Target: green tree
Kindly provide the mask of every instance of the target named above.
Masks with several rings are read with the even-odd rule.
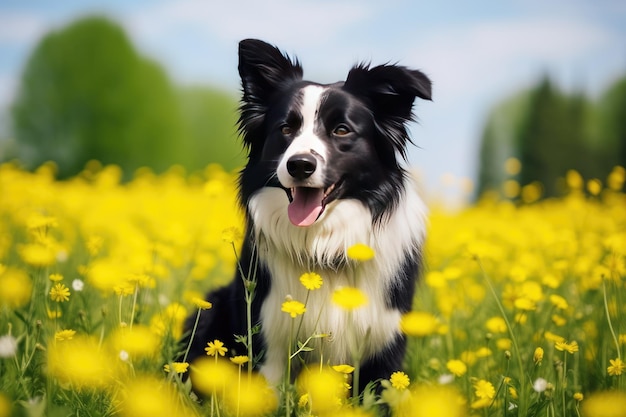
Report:
[[[175,92],[162,68],[138,54],[121,28],[103,17],[89,17],[80,20],[63,29],[47,34],[35,48],[24,69],[17,97],[12,108],[13,127],[17,145],[17,156],[30,168],[49,160],[56,161],[61,177],[78,173],[89,159],[97,159],[104,163],[115,163],[120,165],[128,176],[139,166],[147,166],[160,171],[180,158],[177,149],[183,128]]]
[[[597,128],[593,130],[598,133],[598,147],[610,150],[604,153],[603,158],[606,164],[626,166],[626,77],[623,77],[611,85],[602,96],[598,106],[597,119]]]
[[[179,88],[178,98],[185,127],[185,136],[181,163],[189,169],[198,170],[213,162],[221,164],[227,171],[242,167],[245,160],[241,144],[237,137],[237,101],[231,94],[211,88],[198,86]]]

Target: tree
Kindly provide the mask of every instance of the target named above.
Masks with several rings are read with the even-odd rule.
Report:
[[[17,144],[18,157],[30,168],[49,160],[55,161],[59,167],[59,175],[63,177],[78,173],[89,159],[97,159],[104,163],[115,163],[120,165],[128,175],[139,166],[147,166],[159,171],[179,159],[177,141],[181,137],[183,128],[175,93],[162,69],[156,64],[138,54],[121,28],[104,17],[88,17],[80,20],[59,31],[50,33],[44,37],[34,50],[25,67],[16,99],[12,108],[13,126]]]
[[[244,166],[244,155],[241,144],[237,137],[237,101],[231,94],[207,87],[194,86],[179,89],[178,98],[185,127],[185,140],[181,164],[192,170],[204,168],[208,163],[220,163],[227,171]]]
[[[598,134],[599,147],[611,149],[614,152],[608,152],[604,157],[607,164],[626,166],[626,77],[623,77],[612,84],[602,96],[598,105],[597,120],[598,126],[595,130]]]

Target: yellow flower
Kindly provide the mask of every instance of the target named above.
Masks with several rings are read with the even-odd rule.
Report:
[[[207,396],[215,394],[217,392],[222,392],[224,388],[228,385],[229,389],[232,389],[232,381],[237,379],[237,371],[228,361],[221,359],[215,359],[206,357],[202,357],[194,362],[191,366],[190,377],[195,390]]]
[[[566,299],[561,296],[556,294],[552,294],[549,298],[551,303],[557,308],[562,310],[566,310],[568,308],[568,304]]]
[[[410,379],[404,372],[398,371],[392,374],[389,380],[392,386],[393,387],[399,390],[403,390],[407,388],[410,384]]]
[[[223,402],[224,406],[227,411],[226,415],[233,416],[237,415],[241,417],[245,417],[262,416],[269,415],[276,410],[278,403],[276,394],[261,375],[255,374],[250,377],[242,378],[238,386],[233,387],[231,386],[223,392]]]
[[[543,348],[539,347],[537,347],[534,352],[533,359],[534,364],[536,365],[540,365],[542,361],[544,356],[544,352]]]
[[[113,384],[117,369],[115,365],[118,361],[105,350],[101,349],[97,339],[85,337],[75,337],[62,343],[53,343],[48,346],[47,355],[47,367],[49,375],[56,379],[62,384],[69,384],[78,389],[87,388],[103,388]]]
[[[410,396],[405,400],[400,402],[394,411],[393,415],[399,417],[427,416],[428,417],[463,417],[466,415],[465,408],[465,401],[461,395],[451,386],[441,386],[421,385],[410,390]]]
[[[299,376],[296,382],[296,387],[301,395],[308,394],[308,400],[313,414],[325,414],[339,409],[342,400],[347,397],[347,393],[344,382],[344,377],[335,371],[327,368],[318,369],[310,368],[306,368]]]
[[[54,273],[56,274],[51,274],[49,275],[49,279],[54,282],[58,282],[62,280],[63,280],[63,276],[60,274]]]
[[[521,164],[520,160],[514,157],[509,157],[505,162],[504,166],[505,170],[506,173],[513,176],[519,174],[521,170]]]
[[[199,309],[203,310],[207,310],[212,308],[212,303],[197,297],[192,298],[192,303]]]
[[[298,407],[302,408],[308,405],[309,401],[309,395],[307,392],[299,397],[298,403]]]
[[[622,374],[626,369],[626,364],[619,358],[618,358],[614,360],[612,358],[610,361],[610,366],[607,367],[607,371],[610,376],[618,376]]]
[[[493,333],[503,333],[507,331],[507,327],[506,322],[503,318],[499,316],[496,316],[489,319],[488,319],[485,325],[488,330]]]
[[[299,279],[302,285],[308,290],[314,290],[319,289],[323,285],[323,281],[320,275],[316,273],[312,272],[308,272],[301,275]]]
[[[49,246],[38,244],[25,244],[27,245],[22,245],[18,248],[18,252],[25,263],[38,267],[42,267],[49,266],[55,263],[56,259],[56,252]]]
[[[449,360],[446,365],[447,369],[453,374],[458,377],[460,377],[464,375],[467,371],[467,366],[463,361],[455,359],[451,360]]]
[[[76,333],[76,331],[69,329],[65,329],[67,330],[61,330],[56,332],[54,336],[57,341],[71,340]]]
[[[51,289],[49,293],[51,299],[56,302],[64,302],[69,300],[70,295],[70,291],[65,285],[61,283],[56,283]]]
[[[361,243],[356,244],[351,246],[347,249],[346,254],[348,258],[357,261],[361,261],[361,262],[370,260],[375,257],[375,253],[373,249],[366,245]]]
[[[584,416],[597,417],[595,416],[610,417],[623,417],[626,409],[626,392],[623,390],[613,390],[611,391],[607,391],[594,393],[581,404],[581,414]]]
[[[483,379],[479,379],[473,383],[474,391],[475,389],[475,394],[478,398],[483,399],[494,399],[496,392],[494,386],[490,382]]]
[[[400,322],[400,330],[407,335],[421,337],[431,335],[437,331],[439,324],[437,318],[430,313],[426,312],[412,311],[403,315]]]
[[[238,355],[240,356],[235,356],[231,358],[230,357],[230,361],[239,366],[241,366],[249,361],[249,357],[245,355]]]
[[[525,297],[521,297],[523,298],[518,298],[514,301],[514,305],[517,309],[525,311],[531,311],[536,310],[536,303],[532,299]]]
[[[582,393],[578,392],[577,392],[573,394],[574,401],[575,400],[579,402],[583,400],[584,399],[584,395]]]
[[[282,303],[281,310],[282,311],[289,314],[293,318],[303,314],[306,312],[306,308],[304,304],[298,301],[294,300],[288,300]]]
[[[126,327],[118,328],[110,337],[109,342],[113,350],[118,353],[124,351],[134,359],[141,358],[147,358],[152,357],[160,351],[161,347],[161,340],[157,334],[145,326],[135,324],[132,328]]]
[[[560,351],[566,351],[571,354],[578,352],[579,348],[577,342],[575,341],[570,342],[572,343],[568,343],[564,341],[559,341],[555,343],[555,349],[556,349]]]
[[[549,331],[546,331],[544,334],[545,339],[551,342],[555,342],[553,343],[560,342],[565,342],[565,338],[561,336],[555,334]]]
[[[19,269],[11,268],[12,267],[3,268],[0,264],[0,306],[6,306],[10,308],[19,308],[27,304],[31,298],[32,292],[32,282],[27,273]]]
[[[195,415],[193,411],[189,409],[178,399],[177,394],[170,384],[166,384],[162,380],[152,377],[141,376],[141,377],[130,379],[120,392],[121,400],[119,405],[121,417],[181,417]]]
[[[354,287],[343,287],[339,289],[334,291],[332,297],[332,301],[337,305],[342,308],[346,310],[353,310],[362,307],[368,303],[368,299],[366,295],[359,289]]]
[[[336,365],[332,366],[332,369],[340,373],[347,374],[348,374],[352,373],[355,369],[355,368],[349,365],[345,364],[340,364],[342,365]]]
[[[224,347],[224,343],[219,340],[216,339],[212,342],[208,342],[206,347],[205,350],[207,354],[207,355],[212,356],[225,356],[225,354],[228,350],[228,349]]]
[[[174,372],[179,374],[186,373],[189,367],[189,363],[185,362],[173,362],[170,367],[170,364],[165,364],[164,367],[164,371],[169,373],[170,372]]]

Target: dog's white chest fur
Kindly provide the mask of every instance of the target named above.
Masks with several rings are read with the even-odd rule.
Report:
[[[320,358],[331,365],[352,363],[352,353],[356,347],[362,350],[365,358],[377,354],[397,336],[401,312],[389,306],[388,297],[390,289],[399,284],[395,279],[405,257],[413,253],[422,244],[425,232],[425,208],[415,189],[412,178],[405,179],[405,192],[393,213],[379,224],[373,226],[370,211],[357,200],[339,200],[329,204],[321,218],[310,227],[298,227],[291,224],[286,213],[288,201],[285,192],[278,188],[264,188],[251,198],[249,207],[261,261],[269,269],[271,276],[271,289],[261,308],[262,332],[266,343],[265,362],[260,370],[271,383],[278,383],[285,372],[290,337],[296,338],[295,331],[300,328],[297,339],[303,341],[313,334],[329,334],[326,338],[316,339],[310,346],[314,348],[307,358],[314,361]],[[345,286],[358,287],[368,298],[367,304],[349,313],[331,302],[333,291]],[[346,249],[357,243],[366,244],[376,251],[374,259],[359,264],[346,259]],[[287,297],[308,304],[306,313],[293,319],[280,308]],[[299,278],[304,272],[316,272],[323,278],[323,284],[320,289],[309,291],[300,283]]]

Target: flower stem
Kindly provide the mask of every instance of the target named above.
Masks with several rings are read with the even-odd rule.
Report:
[[[200,317],[201,313],[201,308],[198,308],[198,309],[196,317],[192,331],[190,335],[189,343],[188,344],[183,358],[183,362],[186,362],[189,353],[191,348],[191,345],[195,336],[195,332],[196,332]]]

